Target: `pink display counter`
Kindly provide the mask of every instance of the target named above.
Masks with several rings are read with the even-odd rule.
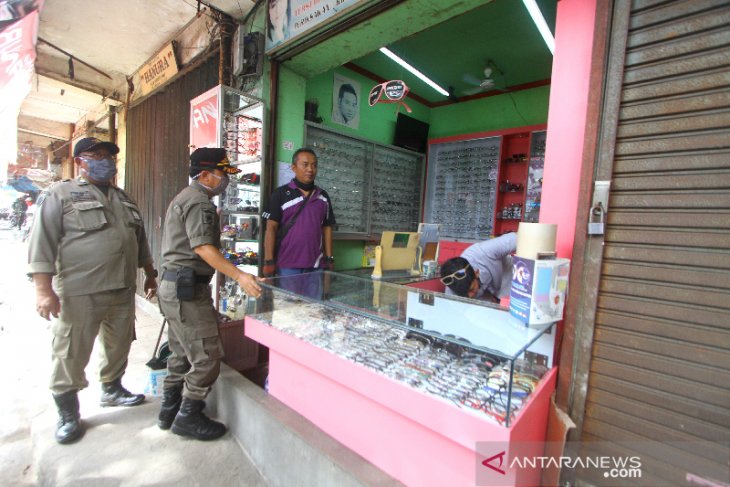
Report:
[[[514,442],[528,442],[540,449],[546,434],[549,399],[555,387],[557,368],[551,369],[542,379],[509,427],[499,425],[484,414],[466,409],[435,396],[430,395],[280,331],[251,317],[246,317],[245,335],[270,348],[269,379],[269,392],[343,444],[406,485],[450,487],[475,485],[486,457],[476,453],[478,442],[503,442],[507,451]],[[539,485],[541,471],[524,469],[503,478],[499,485]],[[543,451],[532,451],[537,456]]]

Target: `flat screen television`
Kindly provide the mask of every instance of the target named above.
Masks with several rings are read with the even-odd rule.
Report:
[[[429,124],[403,114],[398,112],[393,145],[422,153],[426,151],[429,128]]]

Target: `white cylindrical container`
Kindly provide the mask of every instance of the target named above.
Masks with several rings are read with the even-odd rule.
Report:
[[[520,222],[517,234],[517,246],[515,254],[519,257],[535,260],[537,260],[537,253],[548,253],[555,252],[556,248],[556,244],[557,224],[532,223]]]

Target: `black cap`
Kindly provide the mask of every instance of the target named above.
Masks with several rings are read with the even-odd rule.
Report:
[[[113,155],[119,154],[120,148],[115,144],[110,142],[102,141],[93,137],[89,137],[81,139],[77,142],[74,148],[73,155],[75,157],[84,152],[93,151],[99,148],[105,148]]]
[[[211,170],[218,169],[229,174],[236,174],[242,171],[231,164],[224,148],[198,148],[190,156],[190,171]]]

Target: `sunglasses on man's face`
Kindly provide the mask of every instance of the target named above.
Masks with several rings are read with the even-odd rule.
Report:
[[[467,265],[465,268],[457,270],[453,273],[443,277],[440,280],[444,285],[449,286],[455,282],[455,281],[459,281],[464,279],[467,275],[467,270],[471,266]]]

